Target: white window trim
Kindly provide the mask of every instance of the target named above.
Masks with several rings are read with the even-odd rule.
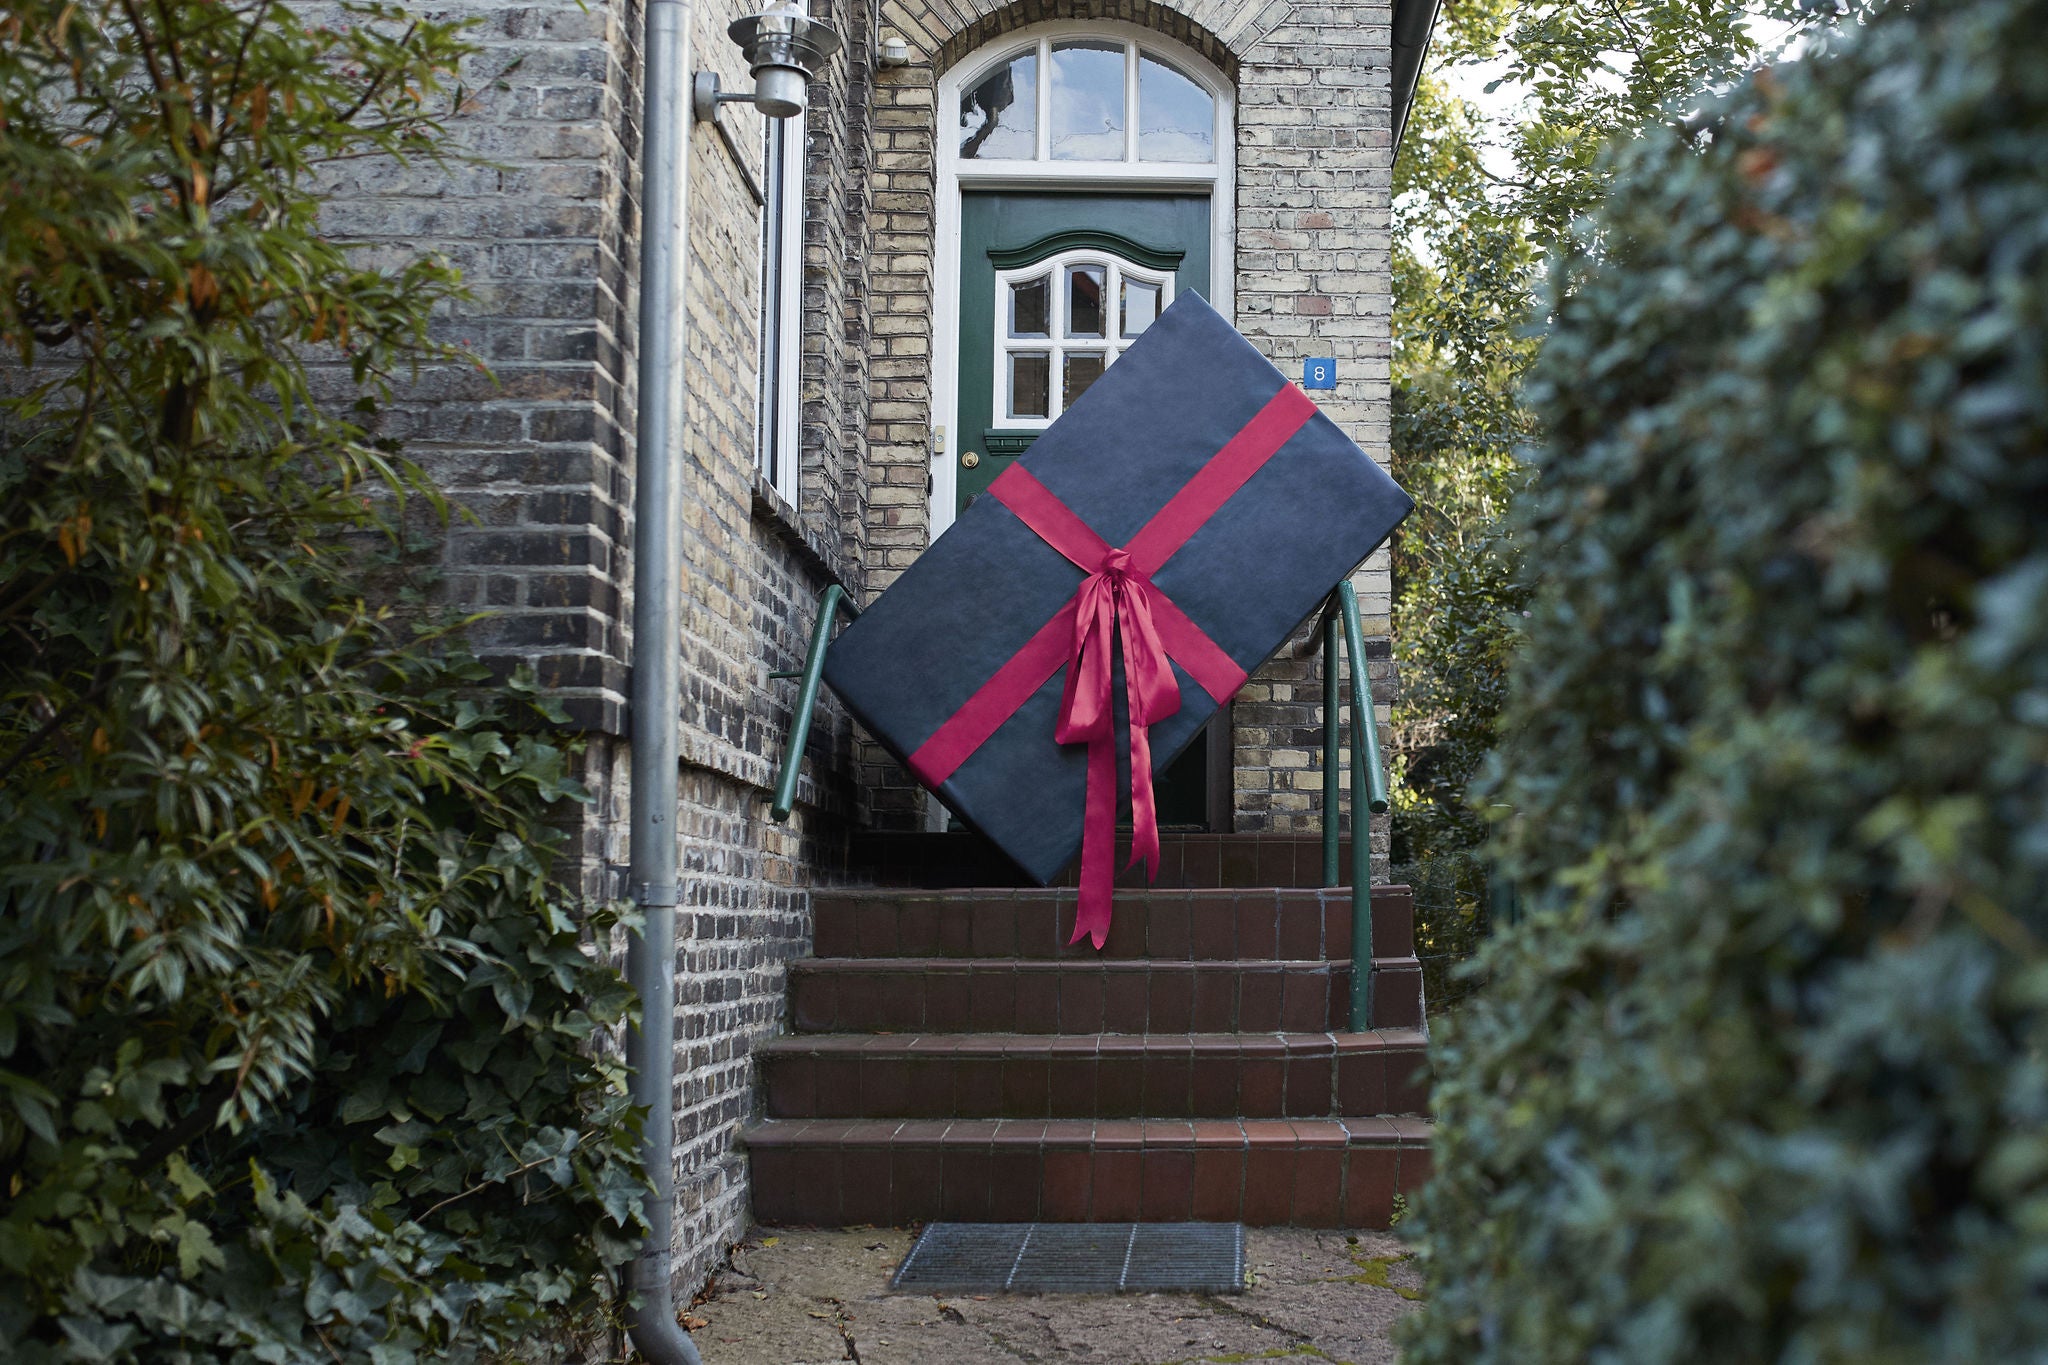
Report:
[[[762,321],[773,329],[761,338],[757,382],[756,460],[759,473],[792,508],[799,506],[799,473],[801,462],[801,354],[803,267],[804,190],[806,150],[804,118],[800,115],[784,120],[764,120],[769,149],[779,135],[783,155],[764,157],[770,202],[763,205],[761,252]],[[781,293],[773,319],[769,317],[766,296],[771,251],[776,253]],[[779,241],[769,240],[779,229]],[[773,347],[774,364],[767,363]]]
[[[1150,269],[1100,248],[1072,248],[1027,266],[996,272],[994,323],[994,410],[1001,425],[1019,430],[1044,430],[1064,412],[1061,358],[1068,352],[1105,353],[1105,371],[1135,339],[1121,335],[1120,282],[1126,278],[1161,288],[1160,310],[1172,303],[1175,285],[1173,272]],[[1105,268],[1103,337],[1077,338],[1067,336],[1068,291],[1064,286],[1066,268],[1077,265],[1097,265]],[[1041,417],[1012,416],[1009,354],[1043,352],[1049,355],[1048,416]],[[1048,335],[1043,338],[1009,336],[1009,286],[1037,278],[1049,272]]]
[[[985,47],[947,72],[939,82],[936,105],[938,127],[934,294],[933,442],[928,516],[933,539],[950,527],[955,517],[957,460],[967,437],[958,424],[958,364],[947,359],[959,355],[958,312],[960,292],[961,196],[963,188],[1031,190],[1096,185],[1102,188],[1178,190],[1210,193],[1212,304],[1226,319],[1234,319],[1235,253],[1235,91],[1227,77],[1203,57],[1162,34],[1135,24],[1105,20],[1051,22],[1027,27]],[[958,154],[960,97],[993,70],[1035,46],[1041,51],[1038,127],[1042,150],[1049,138],[1050,71],[1044,60],[1052,42],[1089,37],[1126,40],[1160,57],[1206,90],[1214,98],[1216,159],[1210,163],[1043,161],[961,159]],[[1126,48],[1126,154],[1132,154],[1137,124],[1132,102],[1136,99],[1135,56]]]

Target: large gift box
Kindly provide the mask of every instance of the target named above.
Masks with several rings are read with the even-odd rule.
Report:
[[[1043,884],[1083,851],[1076,934],[1101,943],[1108,927],[1117,811],[1129,804],[1134,858],[1156,870],[1157,836],[1150,779],[1193,741],[1213,714],[1410,512],[1413,503],[1367,455],[1197,295],[1180,297],[828,650],[824,677],[854,715],[958,816],[987,836]]]

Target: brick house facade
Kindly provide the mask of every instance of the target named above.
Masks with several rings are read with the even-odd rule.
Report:
[[[1377,460],[1388,459],[1394,0],[885,0],[877,6],[814,0],[811,12],[845,37],[796,133],[777,134],[746,104],[690,129],[684,442],[674,456],[684,484],[682,791],[683,911],[677,927],[677,1272],[694,1285],[744,1227],[750,1197],[736,1135],[757,1106],[750,1047],[783,1026],[786,964],[809,950],[809,890],[845,878],[857,829],[921,827],[936,819],[910,781],[827,698],[821,701],[795,817],[771,822],[766,799],[786,744],[797,684],[770,674],[799,668],[820,593],[836,581],[860,601],[881,592],[930,542],[964,437],[938,449],[960,346],[942,314],[957,283],[960,91],[988,53],[1044,30],[1081,42],[1093,28],[1183,72],[1210,72],[1204,91],[1221,102],[1212,296],[1282,371],[1297,373],[1305,356],[1334,356],[1340,383],[1318,401]],[[426,375],[388,428],[475,517],[449,532],[441,561],[450,600],[491,613],[476,636],[488,658],[533,666],[585,732],[585,778],[597,797],[578,833],[583,890],[622,895],[632,731],[627,699],[636,326],[639,6],[627,0],[558,5],[452,0],[443,10],[476,18],[475,105],[453,130],[472,163],[365,171],[333,204],[334,230],[369,242],[440,250],[462,268],[475,298],[445,324],[491,365],[495,380],[453,370]],[[1244,689],[1211,776],[1231,829],[1284,831],[1320,828],[1319,669],[1313,657],[1284,651]],[[691,65],[743,90],[749,73],[724,28],[752,5],[699,0]],[[1357,578],[1384,705],[1390,583],[1384,549]],[[763,309],[781,250],[788,305]],[[907,63],[877,61],[892,38],[908,44]]]

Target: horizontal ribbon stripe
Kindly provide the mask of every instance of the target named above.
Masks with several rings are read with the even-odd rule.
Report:
[[[1179,711],[1180,695],[1170,664],[1177,663],[1221,706],[1247,681],[1245,671],[1152,582],[1152,576],[1315,414],[1313,402],[1286,384],[1122,547],[1112,547],[1030,472],[1015,464],[994,481],[988,490],[1029,528],[1086,574],[1076,594],[910,756],[910,768],[924,783],[940,787],[1063,666],[1068,670],[1054,737],[1057,743],[1086,743],[1088,758],[1080,891],[1073,942],[1087,935],[1099,949],[1106,939],[1113,896],[1116,747],[1111,654],[1122,654],[1126,689],[1133,825],[1132,859],[1156,876],[1160,848],[1151,776],[1149,726]]]

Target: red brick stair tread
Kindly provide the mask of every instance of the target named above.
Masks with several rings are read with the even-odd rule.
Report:
[[[1320,834],[1235,833],[1223,834],[1162,830],[1161,859],[1156,885],[1170,887],[1321,887],[1324,855]],[[881,886],[1027,886],[1029,881],[1000,851],[977,835],[965,832],[942,834],[868,831],[856,837],[852,851],[857,872]],[[1348,883],[1352,869],[1348,836],[1339,845],[1339,882]],[[1144,869],[1120,871],[1120,885],[1141,885]],[[1073,870],[1062,881],[1071,886]]]
[[[757,1049],[769,1115],[779,1120],[812,1117],[931,1118],[1290,1118],[1423,1112],[1426,1108],[1426,1039],[1418,1029],[1369,1033],[1243,1034],[842,1034],[800,1035],[769,1040]]]
[[[792,963],[789,978],[794,1023],[800,1032],[1062,1033],[1323,1032],[1348,1025],[1351,964],[1347,961],[1231,960],[1176,962],[1147,959],[1087,961],[1017,959],[819,958]],[[1413,1028],[1422,1026],[1420,962],[1410,957],[1375,961],[1374,1027]]]
[[[779,1035],[756,1044],[756,1056],[862,1053],[915,1054],[942,1052],[951,1055],[1086,1052],[1219,1051],[1269,1051],[1307,1047],[1365,1050],[1409,1050],[1427,1047],[1427,1035],[1419,1029],[1385,1029],[1362,1033],[1332,1031],[1252,1033],[1240,1032],[1149,1034],[1102,1033],[1089,1035],[992,1033],[851,1033]]]
[[[810,1120],[761,1122],[744,1134],[755,1169],[756,1214],[766,1222],[824,1225],[863,1223],[897,1225],[940,1218],[974,1221],[1243,1221],[1257,1225],[1385,1227],[1391,1222],[1394,1198],[1417,1190],[1429,1173],[1429,1124],[1417,1119],[1375,1117],[1313,1120],[964,1120],[938,1121]]]
[[[1286,890],[1269,889],[1119,891],[1108,941],[1102,950],[1071,943],[1076,893],[1060,889],[932,890],[851,889],[817,893],[813,901],[817,957],[954,959],[1008,957],[1071,960],[1350,960],[1352,916],[1350,893],[1342,889]],[[1376,958],[1401,958],[1413,954],[1413,898],[1407,887],[1379,887],[1373,893],[1373,937]]]

